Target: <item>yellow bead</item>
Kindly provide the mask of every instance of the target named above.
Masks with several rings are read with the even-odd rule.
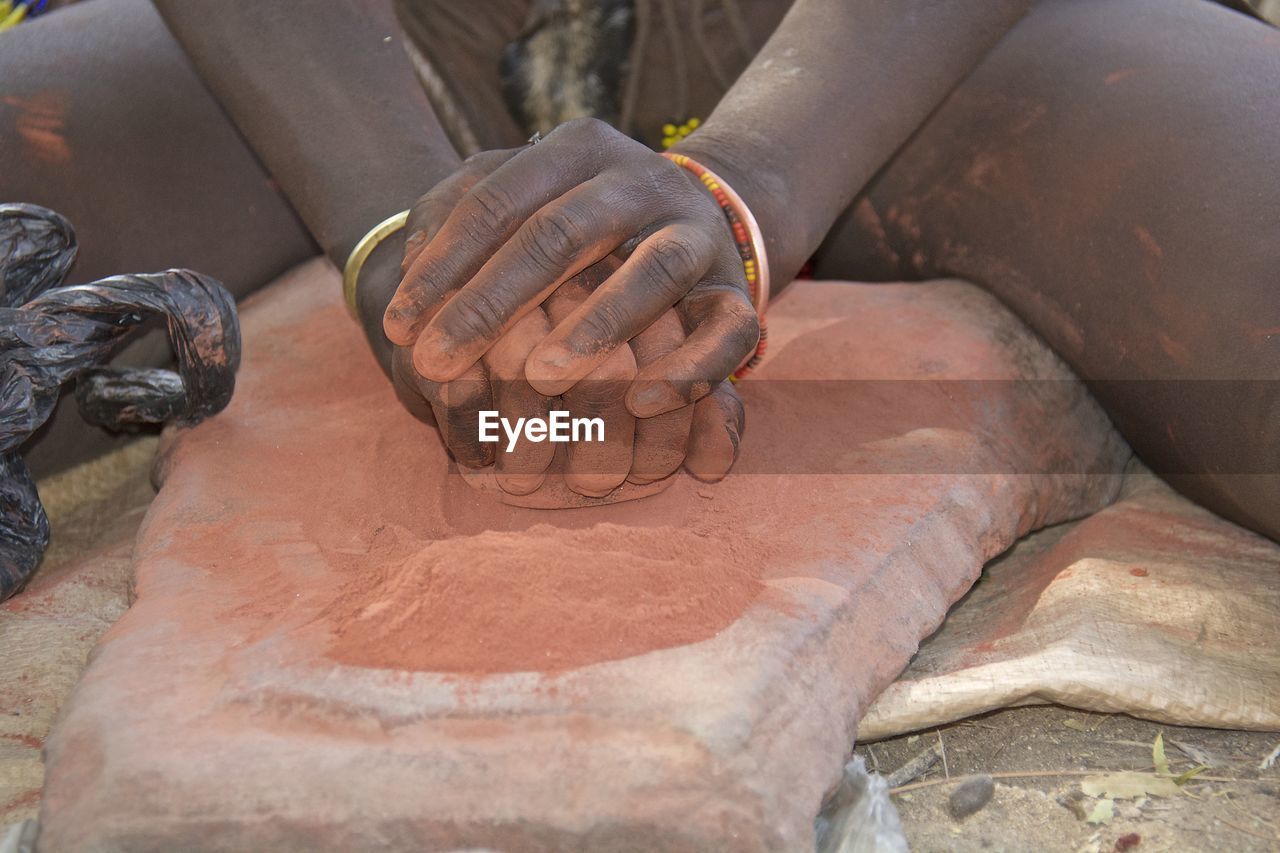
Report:
[[[662,130],[663,134],[667,136],[671,136],[675,134],[676,130],[675,125],[668,123],[663,126]]]
[[[697,128],[700,124],[700,120],[696,117],[690,119],[688,123],[688,127],[692,130]]]

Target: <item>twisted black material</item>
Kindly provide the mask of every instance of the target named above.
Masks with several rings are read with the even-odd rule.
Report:
[[[76,257],[76,234],[66,219],[52,211],[32,205],[0,204],[0,478],[0,601],[18,592],[35,571],[49,540],[49,525],[29,471],[16,449],[47,420],[66,381],[77,379],[76,398],[82,415],[91,423],[114,429],[173,421],[190,425],[220,411],[229,403],[240,358],[240,334],[233,299],[217,280],[184,269],[155,274],[114,276],[85,285],[61,286]],[[179,372],[100,367],[148,322],[161,317],[165,322]]]

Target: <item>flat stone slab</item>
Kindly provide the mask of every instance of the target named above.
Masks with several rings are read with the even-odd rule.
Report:
[[[997,302],[962,282],[904,285],[796,284],[771,311],[772,356],[744,389],[750,418],[738,471],[714,487],[681,477],[660,495],[615,506],[552,511],[507,507],[469,487],[450,467],[433,432],[403,412],[340,304],[336,273],[319,261],[298,269],[243,309],[245,360],[235,400],[224,414],[174,438],[163,465],[164,481],[137,542],[137,601],[102,641],[47,745],[42,850],[298,849],[812,850],[814,814],[842,771],[862,709],[899,671],[989,559],[1030,529],[1093,512],[1113,499],[1128,451],[1078,382]]]

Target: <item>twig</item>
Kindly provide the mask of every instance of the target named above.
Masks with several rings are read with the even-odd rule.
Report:
[[[886,777],[886,783],[891,788],[908,784],[923,775],[937,763],[939,756],[936,747],[931,747],[904,764]]]
[[[1274,843],[1280,841],[1280,837],[1260,833],[1234,823],[1219,816],[1217,820],[1226,825],[1234,829],[1259,839]]]
[[[944,777],[948,779],[950,778],[945,746],[943,740],[940,728],[935,730],[937,736],[939,749],[944,771]]]
[[[1241,816],[1255,822],[1263,825],[1269,830],[1273,832],[1280,832],[1280,829],[1276,825],[1257,814],[1253,814],[1229,797],[1224,797],[1225,802]],[[1223,794],[1227,794],[1230,792],[1224,791]]]
[[[1092,770],[1032,771],[1018,772],[1001,772],[985,774],[994,779],[1004,779],[1096,776],[1119,772],[1146,772],[1142,770],[1112,771],[1096,769]],[[890,788],[889,794],[898,794],[913,790],[945,784],[956,780],[942,778],[921,781]],[[1197,775],[1193,781],[1202,782],[1261,783],[1267,781],[1215,776]]]

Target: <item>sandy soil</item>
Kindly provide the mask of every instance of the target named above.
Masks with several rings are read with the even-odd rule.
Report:
[[[1049,706],[1009,709],[929,731],[856,747],[870,768],[889,773],[941,741],[946,758],[915,783],[920,787],[901,786],[894,796],[911,848],[916,851],[1019,851],[1204,850],[1271,851],[1280,849],[1280,762],[1263,772],[1258,765],[1280,741],[1280,734],[1172,727],[1129,718]],[[1081,775],[1053,775],[1001,778],[996,774],[1073,774],[1152,769],[1152,741],[1161,732],[1172,771],[1178,773],[1198,765],[1175,745],[1184,745],[1212,767],[1200,775],[1236,781],[1190,781],[1178,797],[1115,800],[1115,818],[1099,826],[1086,821],[1099,800],[1081,793]],[[986,807],[962,821],[951,818],[947,800],[959,777],[981,773],[997,776],[994,796]]]

